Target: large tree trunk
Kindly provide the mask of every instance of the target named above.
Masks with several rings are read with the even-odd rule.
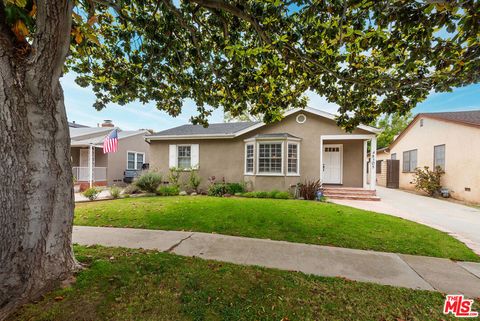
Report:
[[[70,141],[62,91],[59,81],[69,44],[71,5],[68,1],[38,1],[37,32],[29,54],[24,57],[20,56],[13,39],[1,25],[0,73],[0,320],[4,319],[17,306],[58,285],[60,281],[70,276],[76,265],[71,246],[71,236],[74,206],[70,157]]]

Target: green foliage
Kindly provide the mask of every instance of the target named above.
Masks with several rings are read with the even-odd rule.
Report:
[[[317,196],[317,192],[319,191],[321,187],[320,180],[314,181],[307,181],[306,179],[305,183],[301,184],[299,192],[300,196],[301,197],[306,200],[315,200]]]
[[[246,187],[244,182],[240,182],[242,183],[227,183],[226,186],[226,192],[231,195],[234,195],[238,193],[242,193],[245,192]]]
[[[441,177],[444,173],[443,169],[439,165],[433,170],[429,170],[429,166],[425,166],[424,169],[416,168],[415,171],[413,181],[416,189],[426,192],[428,195],[433,196],[438,193],[441,188]]]
[[[242,197],[251,198],[266,198],[283,199],[287,199],[291,198],[291,197],[290,193],[276,190],[273,190],[268,192],[266,191],[258,191],[248,192],[241,194]]]
[[[136,179],[135,184],[137,186],[143,191],[151,193],[155,193],[157,188],[162,182],[162,176],[158,173],[153,171],[149,171],[144,173],[139,177]]]
[[[91,201],[96,200],[98,196],[101,191],[101,189],[97,187],[94,186],[87,189],[82,193],[84,197],[88,198]]]
[[[156,193],[157,195],[162,196],[175,196],[179,195],[180,191],[178,186],[171,185],[173,186],[161,186],[157,188]]]
[[[189,186],[196,192],[198,192],[198,188],[201,182],[201,178],[198,174],[197,170],[192,169],[190,172],[189,179]]]
[[[114,185],[112,186],[111,186],[109,190],[110,194],[114,200],[115,199],[116,199],[120,197],[121,190],[118,186]]]
[[[373,1],[347,2],[329,0],[309,2],[301,1],[243,1],[240,7],[221,1],[182,1],[178,7],[169,1],[123,2],[114,6],[100,5],[92,7],[89,2],[78,2],[77,12],[86,14],[74,16],[75,27],[72,31],[73,42],[68,67],[79,75],[77,82],[83,86],[91,86],[97,97],[94,108],[101,109],[111,102],[123,105],[136,100],[157,102],[157,108],[175,116],[180,114],[183,101],[187,98],[193,99],[198,107],[198,114],[192,118],[192,122],[206,124],[211,109],[206,107],[223,108],[233,118],[246,115],[261,116],[265,122],[278,121],[286,108],[306,106],[305,92],[309,89],[340,106],[338,122],[350,130],[360,122],[370,123],[383,113],[406,113],[426,98],[430,91],[442,92],[477,82],[480,63],[478,47],[479,24],[478,19],[479,3],[473,1],[411,2]],[[86,35],[102,34],[101,43]],[[97,19],[92,23],[87,23],[88,12]],[[77,42],[78,32],[86,41]]]
[[[393,141],[395,136],[401,133],[408,125],[412,119],[412,115],[410,111],[404,115],[397,113],[390,115],[385,115],[377,121],[372,125],[383,130],[378,136],[377,139],[377,149],[388,147]]]

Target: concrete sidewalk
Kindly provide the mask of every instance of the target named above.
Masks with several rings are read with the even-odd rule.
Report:
[[[473,298],[480,297],[480,263],[456,262],[445,259],[388,253],[323,246],[230,236],[206,233],[98,227],[73,226],[73,242],[83,245],[98,245],[148,249],[169,252],[184,256],[191,256],[239,264],[254,265],[332,277],[342,277],[353,280],[417,289],[435,290],[447,293],[460,293]]]

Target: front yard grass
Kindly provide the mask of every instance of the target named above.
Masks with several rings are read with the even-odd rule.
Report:
[[[311,276],[300,273],[222,263],[149,251],[115,248],[75,246],[76,258],[89,267],[78,274],[76,283],[70,287],[49,293],[38,303],[25,305],[11,320],[179,320],[333,320],[450,320],[454,318],[442,314],[443,297],[440,293],[407,289],[350,281],[343,279]],[[473,309],[478,310],[479,306],[475,304]]]
[[[447,234],[420,224],[394,217],[335,204],[308,201],[261,199],[229,198],[178,196],[180,197],[152,197],[132,198],[76,204],[75,225],[126,227],[171,230],[179,230],[217,233],[221,234],[335,246],[340,247],[362,249],[449,258],[458,260],[479,261],[479,257],[462,243]]]

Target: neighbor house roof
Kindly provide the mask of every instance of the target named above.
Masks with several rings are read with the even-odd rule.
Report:
[[[71,139],[71,147],[81,147],[88,146],[91,144],[97,147],[103,146],[103,142],[107,134],[115,128],[104,128],[103,127],[104,131],[97,131],[97,135],[87,138],[82,139],[82,137],[77,138],[73,137]],[[129,137],[142,134],[143,135],[149,132],[147,130],[129,131],[123,131],[117,128],[118,132],[118,139],[120,140]],[[77,128],[70,128],[70,132],[73,129]]]
[[[159,132],[146,136],[147,141],[154,140],[188,139],[205,139],[228,138],[233,138],[266,125],[266,123],[260,122],[237,122],[233,123],[218,123],[210,124],[207,128],[200,125],[184,125]],[[328,119],[335,120],[337,115],[332,114],[313,108],[308,107],[304,109],[299,108],[288,111],[284,115],[285,117],[300,111],[315,114]],[[381,130],[371,126],[363,125],[359,125],[358,128],[374,133],[379,133]]]
[[[463,125],[468,126],[480,127],[480,110],[473,110],[471,111],[465,111],[445,112],[423,113],[417,114],[414,118],[409,124],[398,136],[389,146],[390,150],[398,141],[400,141],[403,137],[419,119],[424,118],[428,118],[435,119],[443,121],[451,122]]]
[[[72,122],[68,122],[68,126],[72,128],[85,128],[90,126],[88,126],[79,124],[74,121]]]

